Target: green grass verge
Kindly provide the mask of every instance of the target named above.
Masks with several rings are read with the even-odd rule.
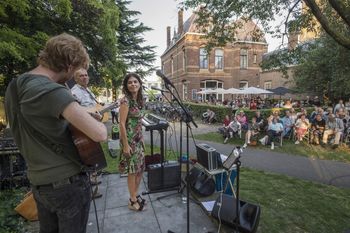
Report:
[[[345,145],[341,146],[336,149],[332,149],[328,147],[324,148],[320,146],[312,145],[306,143],[302,143],[296,146],[293,141],[284,138],[283,143],[283,147],[277,146],[274,151],[294,155],[298,155],[312,158],[316,158],[326,160],[331,160],[345,162],[350,162],[350,149]],[[194,136],[196,139],[210,141],[214,142],[223,143],[223,139],[222,135],[216,132],[211,132],[209,133],[196,135]],[[233,138],[228,140],[228,144],[243,145],[245,140],[237,138]],[[252,148],[270,150],[269,146],[262,146],[260,143],[256,146],[249,146]]]
[[[117,158],[113,158],[110,154],[108,149],[108,145],[106,141],[105,143],[101,143],[101,145],[104,151],[105,156],[107,163],[107,167],[102,171],[109,173],[118,173],[119,153],[120,153],[119,150],[116,150],[112,152]],[[166,160],[177,160],[178,154],[170,150],[169,149],[166,153]],[[146,156],[150,154],[151,154],[151,150],[150,145],[146,145],[145,148],[146,149],[145,154]],[[160,153],[160,148],[156,146],[154,146],[154,150],[153,153]]]
[[[342,233],[350,229],[350,189],[337,188],[333,186],[324,185],[289,177],[284,175],[280,175],[258,171],[242,167],[240,179],[240,198],[251,203],[259,204],[262,210],[258,232],[279,233],[295,233],[299,232],[328,233]]]

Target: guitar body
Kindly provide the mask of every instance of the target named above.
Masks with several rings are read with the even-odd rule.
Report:
[[[78,129],[74,127],[74,126],[70,124],[69,127],[70,130],[72,135],[73,141],[78,150],[82,163],[87,167],[92,169],[93,170],[100,170],[106,167],[108,165],[107,164],[104,153],[100,144],[100,143],[96,142],[91,139]]]
[[[104,123],[107,122],[109,119],[109,115],[108,111],[113,108],[117,106],[118,104],[116,103],[114,103],[110,105],[106,107],[105,107],[99,104],[96,104],[95,107],[87,108],[87,111],[91,113],[95,113],[97,112],[101,114],[102,116],[102,120],[100,121]]]

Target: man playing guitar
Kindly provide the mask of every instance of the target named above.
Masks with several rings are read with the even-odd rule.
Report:
[[[74,73],[74,79],[76,83],[72,88],[71,91],[73,95],[79,103],[81,106],[86,107],[91,109],[95,108],[97,104],[100,104],[96,99],[94,94],[92,93],[88,87],[89,79],[89,77],[87,72],[88,71],[83,68],[81,68]],[[102,182],[97,180],[98,177],[96,172],[93,172],[90,178],[91,182],[91,184],[96,186],[93,192],[92,198],[98,198],[102,197],[102,195],[98,190],[98,185]],[[96,114],[93,112],[91,112],[91,114]]]
[[[9,84],[6,91],[5,102],[6,113],[12,133],[20,151],[26,161],[28,175],[37,207],[40,224],[40,232],[69,232],[82,233],[86,232],[86,225],[88,220],[91,198],[90,186],[87,175],[83,172],[79,154],[73,140],[69,127],[70,124],[79,130],[96,143],[107,140],[107,130],[104,124],[97,121],[79,105],[64,84],[71,79],[75,71],[81,68],[88,68],[90,60],[85,48],[80,40],[68,34],[64,33],[49,39],[38,57],[38,66],[14,79]]]

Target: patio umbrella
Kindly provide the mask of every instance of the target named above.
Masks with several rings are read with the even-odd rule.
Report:
[[[240,90],[242,91],[242,94],[272,94],[273,92],[263,89],[254,87],[249,87],[245,89]]]
[[[234,88],[230,88],[223,91],[225,92],[222,94],[242,94],[242,90]]]

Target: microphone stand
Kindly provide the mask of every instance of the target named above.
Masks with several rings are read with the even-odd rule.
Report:
[[[168,82],[163,82],[165,83],[165,87],[169,92],[173,98],[178,104],[183,111],[183,114],[181,114],[181,119],[180,124],[181,128],[181,134],[182,132],[182,123],[181,123],[183,120],[186,124],[186,159],[187,157],[186,164],[186,177],[190,176],[189,175],[189,129],[191,128],[190,123],[191,122],[197,128],[198,128],[197,124],[194,121],[191,115],[184,106],[182,102],[173,92],[170,88]],[[186,201],[187,207],[187,233],[191,232],[190,231],[190,212],[189,203],[190,197],[189,199],[190,193],[190,186],[186,184],[186,189],[187,203]],[[181,139],[180,143],[180,147],[182,151],[182,145],[181,147],[182,141],[182,135],[180,134]],[[177,92],[176,88],[173,85],[173,87],[176,91]],[[180,166],[182,163],[180,159],[180,161]],[[168,231],[168,233],[170,233],[173,231]]]

